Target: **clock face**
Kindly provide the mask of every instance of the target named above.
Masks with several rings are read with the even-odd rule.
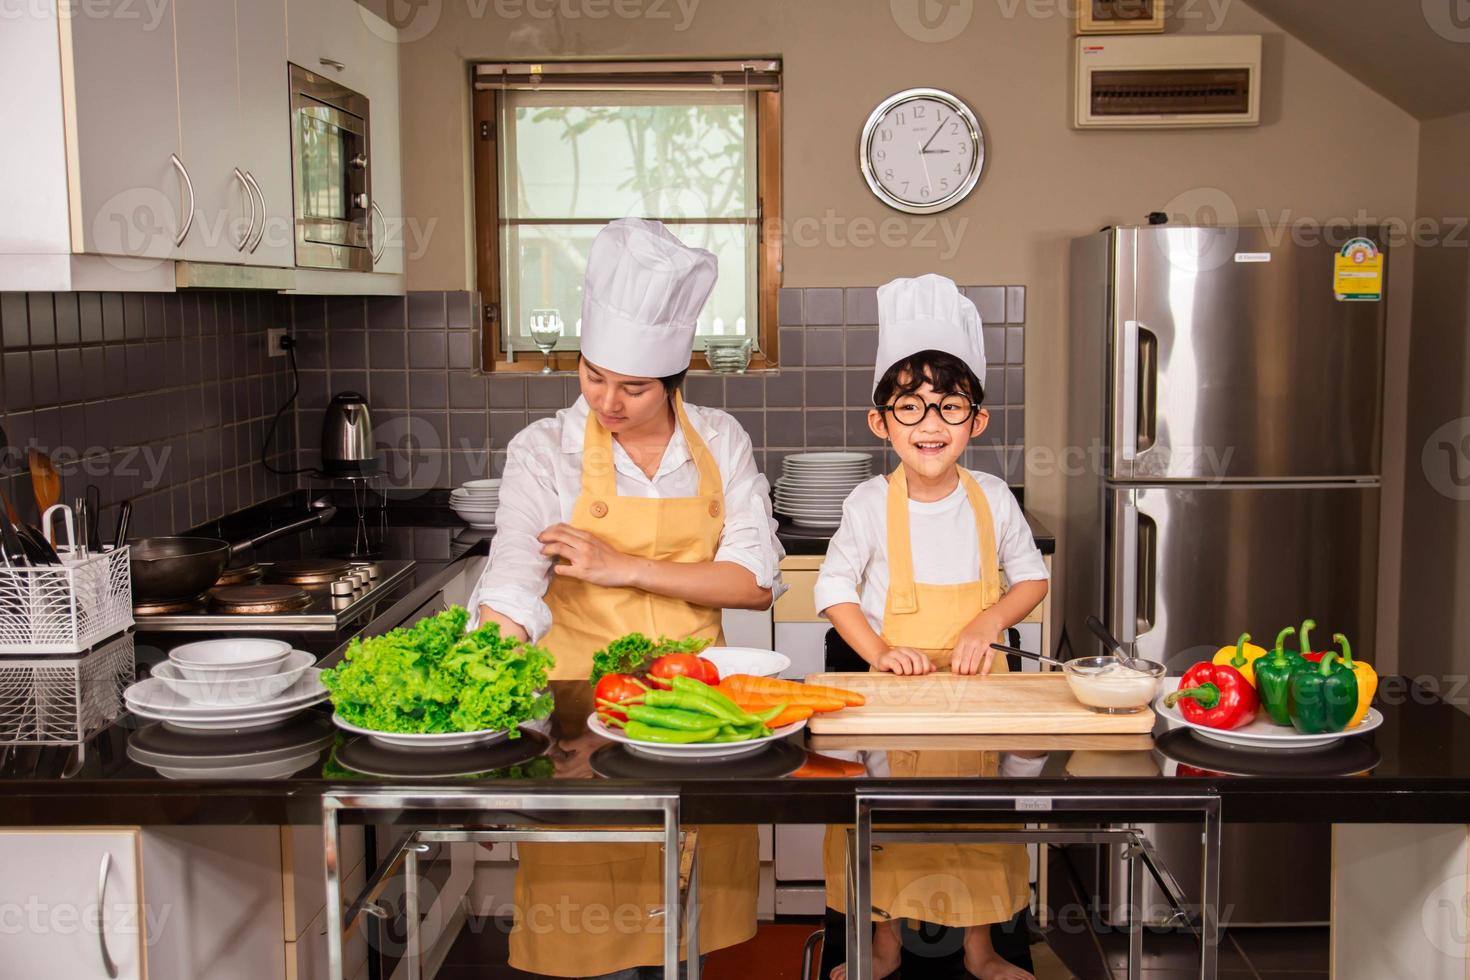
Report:
[[[865,126],[860,147],[860,161],[864,176],[873,192],[892,207],[911,213],[929,213],[944,210],[961,201],[977,184],[984,164],[985,149],[983,133],[975,114],[958,98],[936,89],[912,89],[888,98],[873,112]]]

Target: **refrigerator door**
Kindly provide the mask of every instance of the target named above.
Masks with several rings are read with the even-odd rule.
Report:
[[[1299,246],[1286,234],[1261,229],[1160,226],[1117,229],[1113,264],[1114,296],[1110,334],[1110,478],[1120,480],[1292,480],[1379,476],[1384,302],[1338,302],[1334,295],[1334,249],[1331,245]]]
[[[1379,488],[1376,484],[1337,483],[1294,485],[1187,485],[1137,486],[1110,484],[1105,487],[1107,625],[1121,641],[1133,644],[1135,655],[1164,663],[1177,674],[1249,630],[1255,642],[1269,647],[1277,631],[1311,616],[1319,625],[1312,642],[1318,650],[1327,647],[1334,632],[1342,632],[1371,663],[1375,621]],[[1068,622],[1072,635],[1086,635],[1084,626]]]

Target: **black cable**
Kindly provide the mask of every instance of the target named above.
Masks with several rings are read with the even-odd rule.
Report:
[[[316,467],[308,467],[292,469],[281,469],[274,466],[268,461],[268,449],[274,438],[281,417],[296,401],[300,389],[299,374],[295,354],[296,341],[288,334],[282,336],[280,341],[282,349],[286,352],[292,375],[293,387],[290,395],[277,411],[264,438],[260,452],[260,463],[269,472],[279,475],[295,475],[315,471]]]

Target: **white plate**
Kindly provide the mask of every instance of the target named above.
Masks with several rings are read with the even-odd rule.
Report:
[[[281,672],[263,677],[242,678],[237,676],[213,677],[207,680],[193,680],[182,677],[180,665],[167,661],[155,665],[151,674],[162,681],[170,690],[197,705],[219,707],[243,707],[269,701],[279,696],[299,680],[306,669],[316,664],[316,656],[302,651],[290,651]]]
[[[854,463],[865,465],[871,465],[871,458],[867,453],[836,451],[824,451],[820,452],[806,452],[793,454],[783,458],[783,465],[809,465]]]
[[[366,736],[376,743],[390,748],[429,749],[453,749],[490,744],[504,739],[509,735],[507,730],[485,730],[470,732],[436,733],[426,734],[392,733],[366,729],[349,723],[334,713],[331,720],[338,727],[348,732]]]
[[[791,495],[779,492],[773,498],[778,502],[784,502],[796,505],[808,505],[825,507],[829,508],[834,507],[841,508],[846,498],[836,495],[828,494],[804,496],[800,495]]]
[[[827,519],[840,519],[842,514],[842,507],[818,507],[799,505],[787,505],[779,504],[774,508],[777,512],[793,516],[804,516]]]
[[[1255,721],[1240,728],[1228,731],[1210,728],[1188,721],[1177,706],[1171,707],[1165,706],[1166,693],[1160,695],[1154,705],[1154,710],[1168,721],[1171,728],[1184,727],[1192,729],[1202,737],[1221,743],[1254,748],[1303,749],[1324,746],[1344,738],[1362,735],[1379,727],[1383,722],[1383,715],[1375,708],[1370,708],[1363,720],[1354,728],[1336,733],[1307,735],[1296,732],[1292,727],[1275,725],[1263,711]]]
[[[130,710],[139,717],[163,722],[168,728],[184,731],[207,731],[211,732],[246,731],[277,726],[317,703],[327,700],[328,694],[324,689],[320,696],[306,703],[289,705],[260,713],[253,712],[221,711],[213,715],[201,717],[170,712],[159,712],[129,705]]]
[[[502,478],[485,478],[466,481],[459,489],[464,490],[493,489],[498,489],[502,482]]]
[[[835,528],[839,527],[841,523],[840,519],[833,519],[829,520],[825,519],[800,517],[795,515],[786,515],[792,517],[792,523],[798,526],[817,528]]]
[[[806,724],[805,720],[775,729],[771,736],[738,743],[692,744],[682,745],[644,742],[630,739],[620,730],[607,726],[594,713],[588,716],[588,727],[598,736],[626,745],[634,754],[650,758],[691,762],[713,759],[725,759],[752,754],[759,751],[768,743],[785,737],[804,728]]]
[[[775,677],[792,665],[790,659],[782,653],[755,648],[731,647],[709,647],[698,655],[713,662],[722,677],[734,674],[745,674],[763,677]]]
[[[230,766],[153,766],[159,773],[169,779],[196,780],[229,779],[248,779],[265,780],[284,779],[294,774],[317,759],[321,752],[315,749],[289,758],[269,762]]]
[[[271,700],[246,706],[210,706],[193,702],[169,688],[161,678],[149,677],[130,686],[124,693],[124,699],[129,708],[140,714],[149,712],[148,717],[162,716],[160,720],[182,718],[210,720],[226,717],[239,720],[255,715],[267,715],[316,703],[326,698],[329,693],[320,680],[321,668],[308,667],[297,682]]]

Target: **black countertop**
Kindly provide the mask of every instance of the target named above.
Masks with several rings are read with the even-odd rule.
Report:
[[[1118,818],[1147,813],[1147,800],[1183,794],[1217,796],[1229,822],[1470,822],[1470,716],[1397,678],[1386,678],[1377,698],[1385,722],[1377,730],[1325,749],[1291,752],[1242,750],[1215,745],[1185,731],[1166,731],[1162,719],[1152,735],[968,737],[961,744],[970,749],[1044,751],[1047,759],[1038,777],[949,779],[873,777],[830,760],[840,751],[954,747],[958,743],[937,737],[875,738],[862,742],[798,733],[778,748],[742,762],[693,765],[644,761],[586,731],[587,684],[558,681],[550,745],[536,733],[500,746],[453,754],[385,755],[335,732],[323,705],[276,729],[235,735],[178,734],[126,714],[89,741],[80,757],[67,746],[0,746],[0,825],[316,823],[321,793],[329,788],[436,787],[604,792],[669,790],[680,793],[683,818],[690,821],[824,823],[850,819],[857,791],[976,792],[1031,800],[1072,795],[1136,798],[1136,807],[1109,803],[1100,810]],[[414,580],[369,622],[350,632],[377,634],[436,606],[447,587],[463,589],[468,567],[462,559],[485,553],[485,542],[431,500],[428,506],[392,508],[383,557],[413,557],[421,563]],[[137,634],[140,671],[177,639]],[[302,555],[336,547],[337,527],[289,546]],[[348,637],[337,637],[324,662],[334,662]],[[363,775],[346,764],[397,775]]]

